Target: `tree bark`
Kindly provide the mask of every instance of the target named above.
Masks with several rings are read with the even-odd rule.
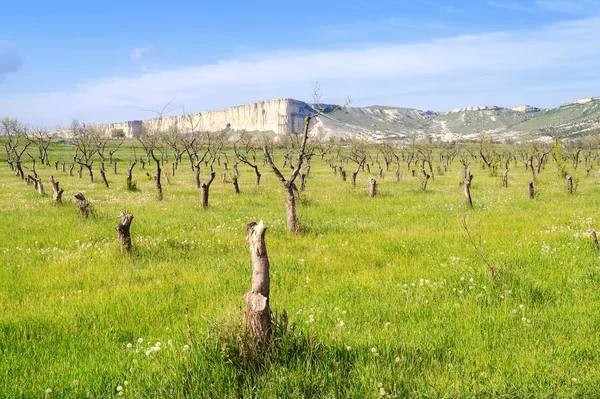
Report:
[[[134,217],[130,212],[126,211],[120,214],[120,223],[116,227],[118,238],[120,245],[122,253],[131,252],[132,247],[132,243],[130,233],[130,226]]]
[[[426,189],[427,183],[430,177],[431,176],[424,171],[423,170],[424,177],[421,184],[421,190],[425,191]]]
[[[459,183],[463,193],[465,201],[472,209],[473,207],[470,190],[470,184],[471,184],[469,180],[465,180],[465,181]]]
[[[56,205],[62,203],[62,195],[64,191],[64,190],[59,188],[59,182],[55,180],[53,176],[51,176],[50,179],[51,184],[53,193],[52,192],[52,197]]]
[[[209,180],[205,183],[201,183],[201,205],[204,207],[208,207],[209,193],[209,189],[211,184],[215,178],[217,172],[211,171],[211,176]]]
[[[236,194],[240,194],[240,190],[238,180],[238,176],[234,174],[233,179],[232,177],[232,182],[234,187],[234,191]]]
[[[137,161],[134,160],[132,163],[130,160],[129,166],[127,172],[127,177],[126,182],[127,190],[131,191],[132,189],[133,191],[132,175],[132,171],[137,162]]]
[[[88,218],[91,212],[91,205],[89,202],[81,192],[79,192],[74,196],[79,202],[79,207],[82,214],[85,218]]]
[[[376,196],[377,188],[377,182],[375,178],[371,176],[370,181],[370,186],[369,195],[370,197],[374,197]]]
[[[109,188],[109,184],[107,180],[104,168],[101,168],[100,171],[101,176],[103,181],[106,188]]]
[[[535,198],[534,183],[533,181],[530,181],[528,185],[528,192],[530,200]]]
[[[287,220],[287,231],[290,232],[295,233],[299,231],[299,229],[296,212],[296,197],[292,186],[287,186],[289,187],[285,187],[287,192],[287,199],[285,203]]]
[[[264,237],[267,228],[261,220],[259,223],[250,223],[247,227],[247,240],[252,261],[252,285],[250,290],[245,294],[243,298],[246,303],[246,309],[244,319],[245,328],[258,342],[266,346],[270,341],[272,330],[272,318],[270,308],[270,288],[269,261]]]

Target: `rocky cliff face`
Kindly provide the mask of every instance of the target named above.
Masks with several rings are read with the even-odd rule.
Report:
[[[239,131],[243,130],[264,132],[271,131],[277,134],[285,134],[302,129],[305,117],[313,112],[306,103],[291,99],[277,99],[231,107],[223,110],[202,112],[185,116],[170,116],[164,117],[160,120],[156,118],[143,121],[132,121],[102,125],[109,134],[114,129],[123,129],[127,137],[134,138],[139,136],[144,129],[153,130],[177,127],[181,132],[192,131],[202,131],[215,132],[230,129],[234,131]]]

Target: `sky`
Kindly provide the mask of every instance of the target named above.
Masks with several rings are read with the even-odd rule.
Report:
[[[312,102],[314,87],[318,81],[323,103],[343,103],[348,96],[354,106],[383,105],[443,111],[461,107],[481,105],[553,107],[579,98],[600,96],[600,0],[555,0],[405,1],[393,0],[301,2],[245,1],[234,0],[214,2],[180,0],[174,3],[162,1],[5,1],[0,7],[0,117],[7,116],[38,127],[68,126],[73,118],[85,123],[104,123],[149,118],[171,101],[170,114],[199,112],[276,98],[291,98]]]

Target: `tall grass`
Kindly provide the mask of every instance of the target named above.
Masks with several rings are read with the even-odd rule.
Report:
[[[144,398],[310,397],[319,398],[420,397],[595,397],[600,391],[600,254],[584,234],[588,228],[600,228],[597,218],[600,201],[600,185],[595,171],[587,179],[580,170],[568,172],[579,178],[577,193],[567,195],[565,181],[557,177],[555,164],[549,163],[537,180],[538,199],[527,198],[528,174],[521,163],[511,170],[509,188],[501,188],[502,180],[473,165],[473,211],[465,207],[458,183],[462,178],[462,165],[456,160],[447,173],[429,181],[426,192],[419,190],[420,178],[405,177],[396,184],[391,169],[378,183],[378,197],[368,198],[369,174],[361,172],[355,189],[332,173],[326,163],[315,157],[298,212],[304,232],[298,235],[285,233],[284,189],[265,167],[260,187],[254,187],[254,171],[240,167],[241,195],[234,194],[232,185],[215,181],[211,187],[210,206],[203,210],[190,168],[184,161],[169,185],[163,182],[164,200],[157,202],[153,184],[138,164],[134,170],[138,191],[127,191],[124,186],[127,152],[119,150],[119,175],[107,167],[110,189],[103,184],[37,165],[44,183],[52,173],[65,189],[63,206],[54,206],[50,197],[42,197],[2,166],[0,179],[0,398],[101,398],[117,396]],[[251,267],[245,236],[245,224],[261,219],[269,226],[266,237],[271,263],[271,308],[277,312],[275,341],[269,354],[251,355],[239,326],[243,312],[242,296],[250,287]],[[132,226],[133,254],[120,254],[115,228],[119,213],[127,208],[135,217]],[[493,281],[460,225],[465,211],[469,229],[499,273]],[[73,195],[81,190],[94,203],[95,215],[86,220],[80,216]],[[50,159],[72,158],[70,146],[53,146]]]

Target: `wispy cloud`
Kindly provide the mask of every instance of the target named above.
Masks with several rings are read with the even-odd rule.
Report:
[[[600,12],[600,0],[536,0],[535,4],[540,7],[556,12],[568,14],[585,15],[594,14]]]
[[[491,1],[487,1],[487,4],[493,7],[503,9],[514,11],[523,12],[527,12],[534,11],[536,7],[528,6],[520,2],[512,1],[493,1],[489,0]]]
[[[15,45],[7,42],[0,40],[0,80],[2,80],[5,75],[20,70],[24,62],[25,58],[17,52]]]
[[[135,60],[133,61],[139,60],[147,53],[151,51],[153,48],[153,46],[149,46],[145,47],[140,47],[133,49],[130,56],[131,60]]]
[[[38,123],[52,124],[56,122],[67,123],[72,117],[91,122],[105,122],[150,117],[140,109],[157,109],[177,95],[177,101],[186,105],[186,109],[199,111],[278,97],[309,99],[313,83],[319,79],[329,102],[343,101],[345,95],[350,95],[358,106],[374,102],[423,108],[444,109],[481,103],[511,105],[528,102],[545,107],[549,101],[565,101],[576,95],[588,96],[600,93],[600,78],[596,78],[600,63],[600,46],[596,45],[600,32],[600,16],[549,25],[538,29],[454,37],[407,44],[370,45],[359,48],[330,51],[291,51],[260,54],[250,58],[225,60],[218,63],[144,73],[136,77],[118,77],[83,83],[74,91],[0,96],[0,109],[12,116]],[[580,80],[583,75],[590,76],[584,85],[574,85],[572,90],[562,91],[555,90],[552,96],[542,89],[547,85],[569,86],[569,82]]]

